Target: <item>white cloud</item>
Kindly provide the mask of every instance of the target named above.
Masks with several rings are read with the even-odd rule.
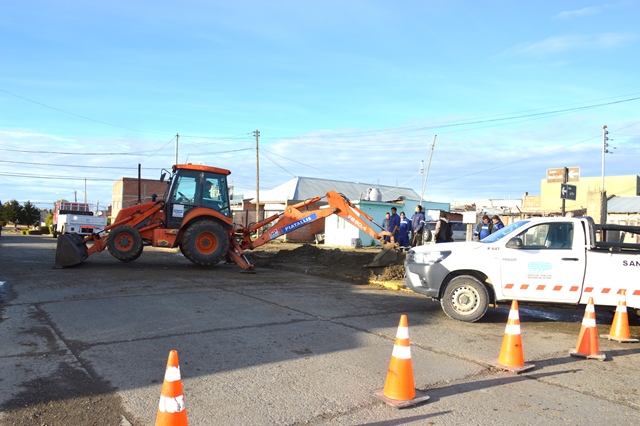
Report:
[[[594,15],[600,12],[604,7],[587,7],[581,9],[566,11],[561,12],[553,17],[555,19],[568,19],[579,18],[585,16]]]
[[[576,51],[581,51],[606,48],[613,48],[637,39],[639,35],[631,33],[603,33],[594,35],[568,35],[549,37],[539,41],[518,45],[506,51],[505,55],[520,55],[536,57],[551,56]]]

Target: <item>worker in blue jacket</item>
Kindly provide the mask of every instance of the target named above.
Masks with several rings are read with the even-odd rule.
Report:
[[[395,207],[391,207],[391,215],[389,219],[389,230],[393,235],[393,242],[398,242],[398,232],[400,225],[400,218]]]
[[[491,234],[493,226],[493,222],[490,222],[489,216],[485,214],[482,219],[482,221],[477,225],[473,235],[474,237],[474,241],[482,240],[486,237]]]
[[[400,212],[400,224],[398,234],[398,242],[401,248],[408,250],[410,245],[409,240],[409,234],[412,225],[410,220],[406,217],[404,212]]]

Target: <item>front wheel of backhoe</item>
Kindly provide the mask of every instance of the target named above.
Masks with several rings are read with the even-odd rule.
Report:
[[[110,231],[107,240],[107,247],[112,256],[124,262],[130,262],[136,260],[142,254],[143,248],[142,238],[137,230],[131,226],[127,225],[120,225]]]
[[[185,257],[194,263],[199,265],[206,266],[217,264],[228,251],[229,243],[229,237],[227,233],[217,221],[207,219],[196,222],[189,226],[185,232],[180,246],[181,250]]]

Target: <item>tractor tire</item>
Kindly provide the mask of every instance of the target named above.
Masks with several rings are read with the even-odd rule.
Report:
[[[442,308],[446,315],[455,320],[466,322],[475,322],[482,318],[488,309],[489,301],[489,296],[487,288],[477,278],[467,275],[463,275],[454,278],[448,283],[440,300]]]
[[[124,262],[130,262],[136,260],[142,254],[143,248],[142,238],[137,230],[131,226],[127,225],[122,225],[115,228],[110,231],[107,240],[107,248],[113,257]]]
[[[227,233],[218,222],[208,219],[204,219],[196,222],[190,225],[184,233],[180,248],[184,256],[192,262],[198,265],[204,266],[208,266],[216,264],[221,260],[228,251],[229,243],[229,237]]]

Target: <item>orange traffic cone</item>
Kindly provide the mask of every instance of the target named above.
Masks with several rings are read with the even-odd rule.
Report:
[[[577,344],[575,350],[570,351],[571,356],[579,357],[589,359],[596,359],[602,361],[606,360],[606,355],[600,352],[599,353],[598,337],[596,323],[596,318],[593,298],[590,297],[587,304]]]
[[[630,337],[630,333],[628,315],[626,305],[626,290],[620,290],[620,299],[617,306],[609,335],[602,335],[601,337],[620,342],[638,342],[639,339]]]
[[[511,306],[502,344],[498,360],[489,364],[493,366],[505,370],[518,373],[528,370],[536,365],[530,364],[525,364],[522,344],[522,340],[519,315],[518,304],[517,300],[513,300]]]
[[[388,370],[384,388],[375,390],[370,393],[388,404],[398,408],[403,408],[415,405],[421,402],[427,401],[430,397],[415,389],[411,357],[408,323],[406,315],[401,315],[391,359]]]
[[[156,426],[187,426],[188,424],[186,411],[183,394],[183,390],[181,378],[177,351],[171,349],[168,359],[156,421]]]

